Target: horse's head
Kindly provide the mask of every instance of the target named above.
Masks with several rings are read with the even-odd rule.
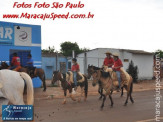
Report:
[[[1,63],[1,69],[8,69],[9,65],[4,61],[2,62]]]
[[[61,73],[58,71],[53,71],[53,75],[51,83],[54,84],[59,80],[61,80]]]
[[[92,85],[95,86],[96,86],[97,83],[100,79],[101,75],[101,71],[99,70],[95,70],[92,75],[93,80]]]
[[[93,74],[94,70],[93,66],[94,67],[95,66],[89,65],[88,66],[88,70],[87,68],[88,76],[87,75],[88,79],[90,79],[92,74]]]

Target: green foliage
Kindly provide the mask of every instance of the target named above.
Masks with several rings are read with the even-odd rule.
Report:
[[[160,58],[163,58],[163,51],[159,49],[155,52],[155,56],[157,54],[159,54]]]
[[[49,46],[48,49],[42,49],[42,53],[53,53],[55,50],[54,46],[52,47]]]
[[[132,60],[130,61],[132,62],[130,62],[127,70],[126,71],[132,76],[133,80],[134,83],[135,81],[135,84],[138,80],[138,67],[136,66],[134,66],[134,64]]]
[[[68,41],[61,43],[60,48],[61,46],[61,50],[60,50],[63,54],[65,56],[72,56],[72,51],[74,50],[76,55],[83,52],[90,50],[86,48],[84,48],[80,49],[78,44],[75,42],[75,43]]]

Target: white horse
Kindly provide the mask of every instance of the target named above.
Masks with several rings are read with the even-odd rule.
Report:
[[[29,105],[33,105],[34,99],[33,87],[32,80],[29,75],[23,72],[19,72],[8,70],[0,70],[0,113],[1,115],[1,110],[2,104],[5,105],[6,105],[10,102],[11,104],[18,105],[23,105],[25,104],[23,100],[23,96],[25,84],[26,84],[27,88],[27,104]]]

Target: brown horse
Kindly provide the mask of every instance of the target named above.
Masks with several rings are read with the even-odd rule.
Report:
[[[92,85],[95,86],[99,80],[100,80],[102,84],[102,88],[107,92],[104,94],[102,94],[104,98],[103,99],[102,105],[101,106],[101,110],[104,106],[104,103],[106,99],[106,97],[108,94],[111,101],[111,106],[113,106],[112,96],[111,98],[112,91],[116,89],[116,87],[113,80],[112,79],[112,78],[109,72],[105,72],[101,70],[96,70],[98,71],[94,71],[92,75],[93,79],[93,81]],[[132,94],[133,85],[132,78],[131,76],[130,79],[127,84],[124,84],[124,88],[126,89],[127,93],[127,98],[124,104],[126,106],[128,102],[128,98],[130,97],[131,102],[134,103],[134,101],[131,94]]]
[[[101,70],[103,71],[105,69],[97,67],[92,65],[88,65],[88,71],[87,69],[88,73],[88,77],[90,80],[92,73],[93,75],[94,71]],[[99,99],[102,99],[103,94],[102,96],[103,93],[103,89],[102,86],[101,81],[98,81],[99,86],[98,91],[100,95]],[[123,86],[121,89],[121,98],[123,95]],[[112,93],[112,92],[111,91],[111,93]]]
[[[74,88],[74,83],[68,81],[70,76],[71,74],[72,76],[72,72],[70,71],[65,74],[62,73],[58,71],[54,71],[53,74],[52,84],[56,83],[57,81],[61,81],[61,85],[63,89],[64,93],[64,99],[63,104],[67,103],[66,102],[67,90],[69,91],[71,99],[74,101],[76,101],[76,100],[72,95],[72,88]],[[85,93],[84,100],[85,102],[87,98],[88,88],[88,84],[87,77],[84,75],[83,74],[84,80],[82,82],[78,82],[77,85],[80,86],[81,90],[81,94],[78,100],[79,103],[81,100],[81,98],[84,91]],[[77,81],[81,80],[80,79],[80,77],[78,74],[77,76]]]
[[[43,89],[44,87],[43,91],[46,91],[46,86],[45,77],[45,73],[43,69],[39,68],[34,68],[34,72],[32,76],[29,69],[24,67],[21,67],[19,68],[15,71],[21,72],[25,72],[31,76],[31,78],[38,77],[40,78],[43,83]],[[0,69],[8,69],[11,67],[5,62],[1,62],[1,66]]]

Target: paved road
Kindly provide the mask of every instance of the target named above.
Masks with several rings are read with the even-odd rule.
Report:
[[[155,91],[145,91],[141,92],[137,92],[133,93],[133,97],[136,103],[132,104],[129,101],[128,106],[123,106],[124,102],[125,102],[126,94],[125,95],[125,96],[121,98],[119,93],[113,94],[114,105],[113,109],[109,107],[110,103],[110,101],[107,97],[103,111],[100,110],[101,101],[98,100],[98,96],[88,96],[88,99],[85,103],[84,101],[80,102],[81,103],[71,101],[69,97],[66,105],[61,105],[62,99],[42,100],[35,100],[35,121],[40,122],[132,122],[145,120],[148,121],[153,122],[155,117],[155,101],[154,97]],[[163,111],[163,102],[161,102],[161,111]],[[160,116],[163,116],[163,112],[162,115]]]

